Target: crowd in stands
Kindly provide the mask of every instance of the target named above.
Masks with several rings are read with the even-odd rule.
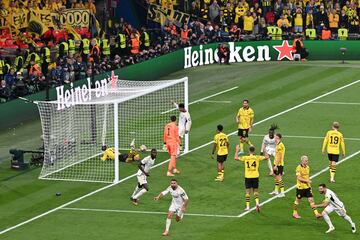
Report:
[[[328,39],[336,39],[339,27],[346,29],[351,33],[359,33],[359,21],[360,1],[304,0],[197,0],[191,1],[157,0],[146,0],[145,4],[154,3],[189,13],[191,17],[188,24],[180,26],[170,19],[166,20],[164,24],[150,31],[144,27],[137,29],[121,19],[108,25],[107,29],[94,34],[83,32],[81,40],[75,40],[74,35],[68,32],[51,29],[42,36],[28,36],[39,45],[30,44],[28,49],[17,49],[14,57],[0,56],[0,100],[5,101],[43,90],[48,86],[53,87],[91,76],[137,63],[168,53],[187,46],[217,42],[246,40],[250,35],[254,39],[275,39],[271,29],[281,29],[280,39],[297,34],[305,34],[307,29],[313,29],[321,39],[323,31],[330,32]],[[25,4],[30,7],[42,9],[47,8],[58,11],[65,8],[78,7],[88,8],[92,12],[96,11],[93,0],[45,0],[9,1],[1,1],[2,11],[15,11]]]

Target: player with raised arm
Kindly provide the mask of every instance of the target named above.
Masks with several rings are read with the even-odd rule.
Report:
[[[255,155],[255,147],[250,145],[249,150],[249,155],[247,156],[238,157],[239,147],[237,144],[234,159],[239,161],[243,161],[245,165],[245,187],[246,191],[245,196],[246,206],[245,211],[249,211],[250,209],[250,197],[251,191],[253,194],[255,199],[256,207],[257,212],[260,212],[259,193],[258,189],[259,185],[259,162],[262,160],[267,160],[269,157],[267,152],[265,156],[261,156]]]
[[[181,145],[181,141],[179,135],[179,130],[176,123],[176,116],[171,116],[170,118],[171,122],[167,124],[164,128],[163,140],[164,142],[164,149],[166,149],[170,157],[170,160],[168,165],[167,176],[174,176],[174,174],[178,174],[181,172],[177,170],[176,165],[176,160],[178,153],[178,149]]]
[[[296,188],[296,196],[293,208],[293,218],[298,219],[302,218],[301,217],[298,213],[298,206],[300,203],[302,198],[305,197],[307,198],[310,205],[314,213],[316,218],[320,218],[322,216],[321,215],[316,208],[315,204],[314,206],[314,201],[312,192],[311,187],[310,172],[310,168],[308,164],[308,157],[304,155],[305,156],[301,156],[300,164],[297,166],[296,171],[296,177],[297,181]]]
[[[147,177],[149,177],[150,170],[153,165],[154,165],[156,158],[157,154],[157,150],[156,149],[152,149],[151,151],[151,155],[146,157],[140,161],[139,165],[139,169],[137,173],[137,180],[138,182],[132,195],[130,199],[134,205],[138,205],[138,200],[140,196],[149,191],[149,189],[147,181]]]
[[[184,103],[177,104],[175,101],[172,102],[179,111],[179,118],[178,122],[179,134],[180,138],[183,139],[185,135],[185,134],[189,134],[191,127],[192,123],[189,111],[186,110],[185,107]]]
[[[177,181],[176,179],[172,179],[168,188],[162,192],[157,196],[153,199],[156,201],[160,200],[161,198],[169,193],[170,193],[172,197],[172,201],[170,206],[169,209],[166,221],[166,226],[165,230],[162,235],[164,236],[168,236],[169,235],[169,231],[172,219],[174,214],[176,214],[176,221],[179,222],[183,217],[183,215],[186,210],[188,203],[189,199],[184,189],[178,185]]]
[[[229,146],[229,141],[227,135],[222,132],[223,131],[223,127],[222,125],[218,125],[217,127],[216,134],[214,137],[214,142],[212,152],[212,158],[214,158],[213,156],[216,151],[217,155],[216,157],[217,163],[217,168],[218,174],[216,178],[215,177],[215,181],[220,181],[220,182],[224,181],[224,163],[227,159]]]
[[[275,147],[274,167],[273,167],[275,186],[274,191],[269,194],[274,195],[278,195],[278,197],[285,197],[284,188],[284,183],[282,179],[282,177],[284,170],[284,164],[285,150],[286,150],[285,146],[282,141],[282,135],[278,132],[275,136],[276,148]],[[280,189],[280,194],[279,192]]]
[[[252,145],[248,137],[249,132],[251,132],[253,126],[254,118],[254,112],[249,106],[249,100],[244,99],[246,100],[243,100],[243,105],[239,110],[236,116],[236,121],[238,125],[238,135],[240,139],[240,149],[239,154],[243,154],[244,152],[243,148],[244,144],[245,143],[246,143],[250,146]]]
[[[320,204],[314,204],[314,207],[323,208],[324,208],[322,215],[326,223],[328,224],[329,228],[325,233],[329,233],[335,230],[335,229],[328,214],[332,213],[334,211],[340,216],[350,223],[352,231],[352,233],[356,233],[356,227],[350,216],[346,213],[345,207],[343,203],[333,191],[327,188],[325,184],[320,184],[319,187],[319,191],[321,195],[322,193],[325,197],[324,201]]]
[[[262,156],[265,152],[266,153],[269,155],[268,162],[267,160],[269,171],[270,169],[269,175],[271,176],[274,174],[272,162],[275,156],[276,145],[275,136],[275,130],[279,128],[278,127],[276,124],[272,124],[269,130],[267,135],[264,136],[261,148],[261,154]]]
[[[343,134],[339,131],[340,125],[338,122],[333,122],[332,127],[332,129],[327,132],[323,142],[322,150],[322,154],[325,155],[326,151],[328,154],[329,164],[330,178],[330,182],[334,183],[335,181],[336,165],[337,161],[338,163],[340,151],[340,147],[341,145],[342,153],[343,157],[345,157],[345,144]]]

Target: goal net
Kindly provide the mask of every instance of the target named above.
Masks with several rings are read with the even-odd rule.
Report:
[[[137,81],[119,80],[114,83],[110,82],[105,84],[95,83],[95,89],[87,89],[88,93],[86,96],[86,87],[80,87],[65,91],[64,96],[68,102],[62,108],[58,100],[49,102],[39,101],[38,106],[42,125],[44,145],[44,162],[39,178],[53,180],[65,180],[95,182],[117,182],[120,178],[120,163],[119,154],[125,154],[129,153],[131,142],[135,139],[136,146],[145,145],[149,151],[152,147],[162,152],[163,140],[163,126],[168,122],[171,115],[179,115],[171,101],[182,102],[188,106],[187,78],[175,80],[153,81]],[[102,145],[115,149],[115,159],[102,159],[103,154]],[[184,149],[188,150],[188,136],[186,136]],[[140,153],[144,155],[149,153]]]

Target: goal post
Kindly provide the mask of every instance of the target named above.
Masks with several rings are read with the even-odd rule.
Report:
[[[95,88],[78,87],[63,91],[60,99],[68,101],[60,102],[58,94],[58,100],[49,102],[39,101],[38,106],[42,127],[44,143],[44,163],[39,178],[53,180],[63,180],[110,183],[119,181],[121,177],[120,170],[123,164],[119,155],[129,153],[131,141],[135,139],[136,146],[145,145],[148,149],[155,148],[162,152],[163,140],[163,127],[168,122],[171,115],[178,115],[177,109],[173,107],[172,101],[184,102],[185,106],[188,107],[188,79],[186,77],[181,79],[154,81],[137,81],[119,80],[115,83],[110,81],[95,84]],[[115,154],[114,159],[101,159],[103,154],[102,149],[103,145],[113,149]],[[184,144],[184,152],[189,150],[189,141],[187,135]],[[144,155],[149,153],[140,153]]]

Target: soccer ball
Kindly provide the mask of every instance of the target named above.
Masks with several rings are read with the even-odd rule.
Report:
[[[139,147],[140,151],[145,152],[147,149],[148,148],[144,145],[142,145]]]

